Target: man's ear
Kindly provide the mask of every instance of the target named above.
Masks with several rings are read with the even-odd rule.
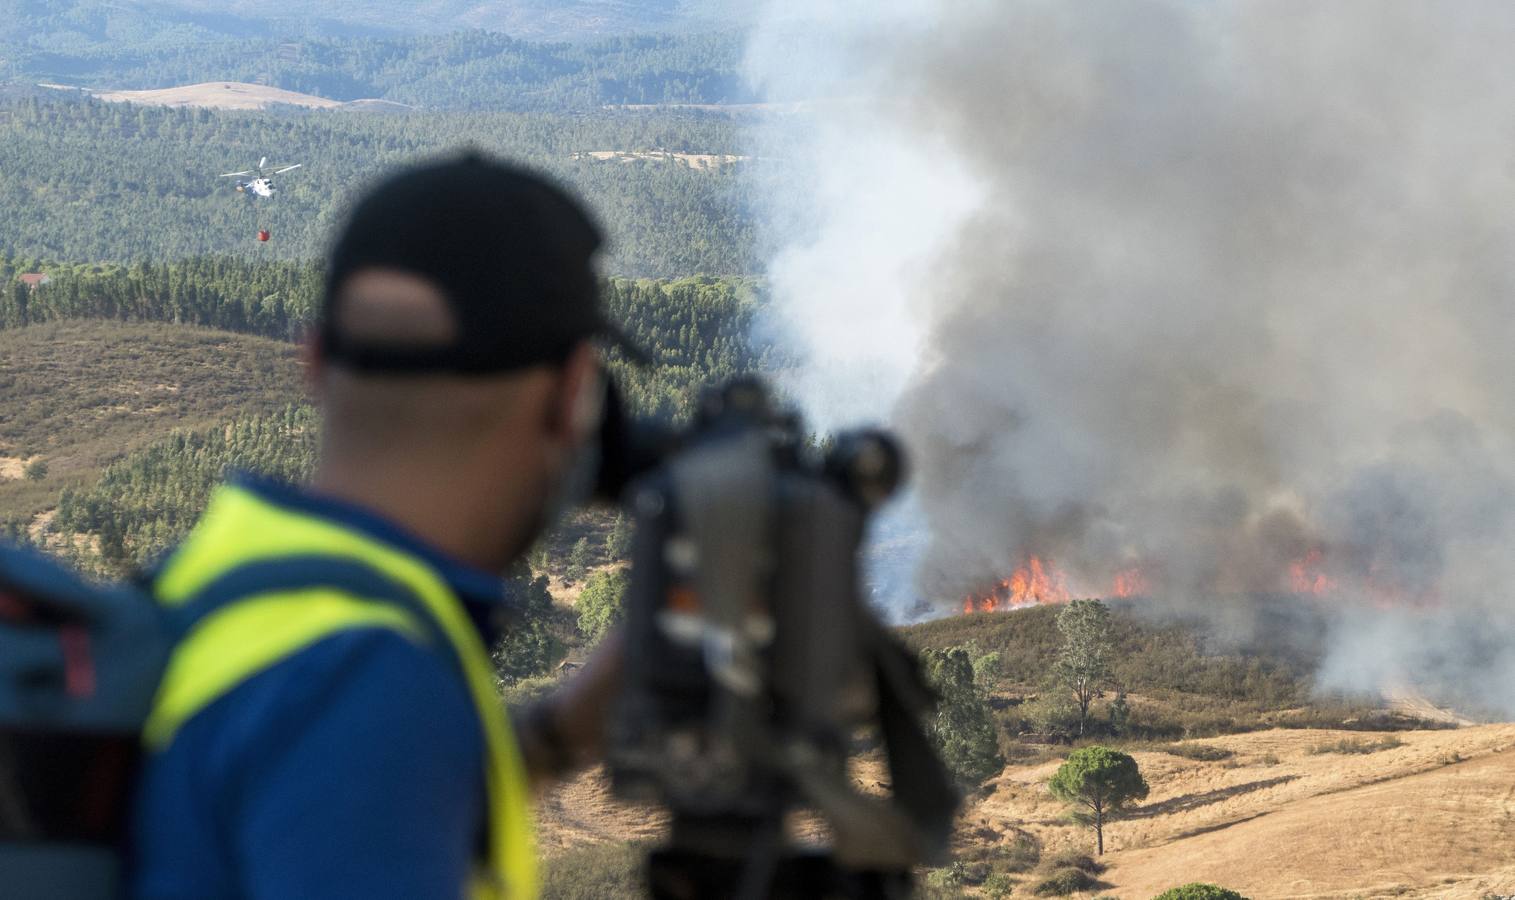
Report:
[[[570,446],[575,446],[590,438],[599,426],[602,418],[604,401],[604,377],[595,347],[588,341],[578,344],[563,366],[559,389],[553,405],[549,429]]]
[[[302,369],[302,379],[308,397],[319,407],[323,398],[323,386],[326,363],[322,349],[318,331],[312,327],[306,329],[299,345],[300,350],[299,359]]]

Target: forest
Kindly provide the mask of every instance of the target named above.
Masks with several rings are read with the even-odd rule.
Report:
[[[0,100],[0,251],[59,261],[161,261],[222,252],[260,259],[318,259],[325,253],[325,241],[356,192],[378,175],[417,158],[472,147],[506,157],[556,178],[585,199],[610,237],[604,270],[627,276],[676,277],[697,273],[748,274],[757,270],[760,250],[750,198],[770,174],[751,162],[698,168],[676,157],[650,155],[644,151],[741,155],[741,131],[728,118],[694,111],[605,112],[586,116],[555,113],[368,113],[352,111],[243,112],[155,108],[103,102],[57,91]],[[278,194],[265,202],[242,197],[220,173],[243,170],[265,156],[275,163],[302,163],[302,168],[277,180]],[[587,155],[594,151],[643,151],[643,155],[604,160]],[[259,228],[273,233],[268,243],[256,241]]]

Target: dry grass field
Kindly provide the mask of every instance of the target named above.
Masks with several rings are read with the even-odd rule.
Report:
[[[237,82],[207,82],[198,84],[151,90],[94,91],[94,96],[107,101],[170,107],[199,107],[247,110],[263,110],[279,104],[318,109],[328,109],[343,106],[342,102],[321,97],[262,85]]]
[[[1515,752],[1515,725],[1485,725],[1458,729],[1385,733],[1281,729],[1195,741],[1231,753],[1226,759],[1199,762],[1154,749],[1133,752],[1151,785],[1151,795],[1130,817],[1107,827],[1106,869],[1096,890],[1078,896],[1146,900],[1170,887],[1197,880],[1223,884],[1251,898],[1477,898],[1515,894]],[[957,829],[957,848],[978,853],[1028,832],[1041,843],[1044,856],[1067,850],[1091,852],[1093,835],[1064,821],[1062,808],[1044,787],[1059,762],[1055,761],[1008,768],[968,802]],[[655,840],[662,818],[615,802],[601,773],[589,773],[544,796],[539,813],[543,851],[549,855],[590,843]],[[865,789],[881,773],[870,763],[861,772]],[[1031,876],[1026,876],[1012,896],[1030,896]]]

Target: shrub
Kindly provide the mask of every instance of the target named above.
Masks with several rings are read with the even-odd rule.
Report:
[[[994,900],[1001,900],[1010,896],[1014,889],[1015,880],[1005,873],[994,873],[986,878],[982,886],[983,895]]]
[[[1105,870],[1105,866],[1090,856],[1075,850],[1068,849],[1060,852],[1048,858],[1047,864],[1050,869],[1059,869],[1074,868],[1096,876]]]
[[[1314,745],[1310,749],[1310,753],[1318,755],[1331,753],[1346,754],[1368,754],[1403,746],[1404,742],[1399,738],[1392,736],[1387,736],[1375,741],[1366,741],[1355,739],[1342,739],[1333,744],[1327,743]]]
[[[1040,848],[1035,838],[1028,834],[1023,833],[1018,835],[1015,841],[1007,847],[999,848],[993,859],[994,867],[1004,872],[1026,872],[1036,867],[1041,858]]]
[[[959,873],[950,866],[928,870],[924,879],[924,886],[931,891],[951,894],[953,889],[959,887],[962,883]]]
[[[25,467],[23,473],[26,480],[33,481],[40,481],[46,478],[48,473],[48,466],[45,460],[39,457],[29,462]]]
[[[990,651],[977,656],[973,659],[972,666],[976,683],[982,688],[987,690],[999,680],[1003,668],[1002,655],[999,651]]]
[[[623,618],[623,600],[630,583],[629,573],[621,567],[597,572],[589,577],[575,605],[578,628],[587,643],[592,644],[597,642]]]
[[[1159,748],[1162,752],[1183,758],[1200,761],[1218,761],[1228,759],[1234,756],[1234,751],[1210,745],[1201,744],[1179,743]]]
[[[532,578],[528,569],[523,564],[513,569],[506,587],[514,595],[516,620],[491,652],[497,675],[503,684],[510,685],[520,680],[547,673],[563,655],[564,649],[561,642],[552,634],[550,624],[553,608],[546,577]]]
[[[1027,720],[1039,733],[1053,735],[1063,738],[1071,738],[1077,733],[1079,720],[1078,707],[1069,697],[1060,692],[1042,694],[1024,705],[1023,714]]]
[[[1197,883],[1193,883],[1170,889],[1157,896],[1153,900],[1248,900],[1244,896],[1237,892],[1211,884]]]
[[[559,678],[550,674],[516,680],[509,684],[501,683],[501,695],[506,708],[523,708],[552,692],[561,683]]]
[[[1032,891],[1036,896],[1064,896],[1093,887],[1095,882],[1093,876],[1083,870],[1069,867],[1057,870],[1033,886]]]

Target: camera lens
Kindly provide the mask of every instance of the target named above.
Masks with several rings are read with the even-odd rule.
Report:
[[[836,479],[847,493],[864,506],[871,509],[881,504],[895,492],[904,480],[904,465],[903,452],[896,441],[885,432],[877,430],[861,430],[840,435],[824,463],[826,473]]]

